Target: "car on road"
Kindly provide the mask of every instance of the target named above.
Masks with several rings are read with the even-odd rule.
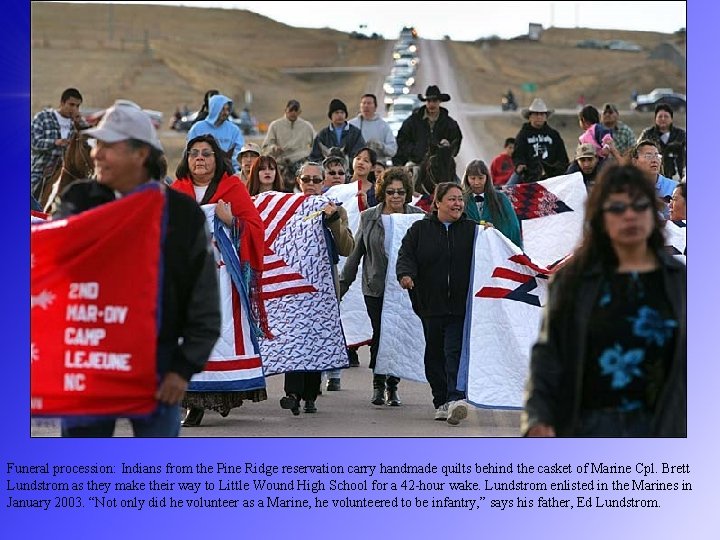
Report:
[[[391,129],[392,133],[396,137],[405,119],[405,118],[400,117],[393,115],[387,115],[384,119]]]
[[[404,119],[411,115],[414,110],[422,104],[416,95],[409,94],[404,96],[395,98],[390,105],[388,112],[388,115]]]
[[[638,95],[632,105],[633,109],[641,112],[654,110],[656,105],[661,104],[666,104],[671,106],[674,111],[686,111],[686,95],[674,92],[672,88],[655,88],[648,94],[644,94]]]
[[[407,83],[407,78],[391,76],[386,79],[383,88],[384,92],[388,95],[393,96],[397,96],[405,94],[409,94],[410,89]]]

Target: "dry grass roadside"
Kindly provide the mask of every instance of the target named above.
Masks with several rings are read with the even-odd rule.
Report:
[[[327,123],[327,105],[334,96],[344,100],[354,115],[360,94],[374,90],[382,73],[339,73],[292,75],[282,73],[283,68],[305,66],[361,66],[385,64],[386,41],[350,40],[347,34],[328,29],[294,28],[246,11],[150,5],[71,4],[34,2],[31,6],[31,115],[45,106],[56,106],[61,90],[74,85],[83,92],[85,108],[106,107],[119,97],[134,100],[144,107],[162,111],[167,123],[177,106],[199,107],[206,89],[219,88],[242,108],[247,91],[253,95],[251,110],[260,122],[267,123],[281,116],[288,98],[300,99],[304,117],[320,129]],[[685,75],[660,60],[648,61],[647,54],[574,48],[579,39],[626,39],[650,48],[675,36],[654,33],[552,28],[545,31],[540,42],[498,41],[487,45],[465,42],[446,42],[464,101],[499,105],[500,96],[511,86],[524,107],[531,99],[517,90],[523,82],[537,82],[538,92],[552,108],[574,108],[578,95],[584,94],[587,102],[598,106],[609,100],[625,108],[633,88],[641,92],[668,85],[679,91],[686,91]],[[474,120],[488,147],[500,151],[503,138],[515,135],[523,120],[517,112]],[[184,144],[184,135],[164,129],[160,132],[172,173]],[[579,131],[575,118],[555,116],[550,123],[561,131],[571,155]],[[631,114],[623,118],[637,133],[652,122],[652,114]],[[676,124],[685,127],[685,115],[676,115]],[[684,52],[685,42],[677,43]]]

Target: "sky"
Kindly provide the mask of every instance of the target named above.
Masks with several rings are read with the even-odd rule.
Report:
[[[661,10],[654,3],[640,2],[602,2],[598,1],[568,2],[437,2],[417,1],[412,3],[367,1],[363,2],[307,2],[256,1],[202,1],[140,2],[144,3],[169,4],[198,7],[220,7],[230,9],[246,9],[292,26],[315,28],[328,27],[347,32],[357,31],[367,34],[377,33],[388,39],[396,38],[402,26],[415,26],[421,38],[442,39],[446,34],[455,40],[470,41],[494,35],[505,39],[528,33],[528,23],[541,23],[545,29],[551,26],[570,28],[578,27],[643,31],[673,32],[686,26],[686,2],[663,2]]]

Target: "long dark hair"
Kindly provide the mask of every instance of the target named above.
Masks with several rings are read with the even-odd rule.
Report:
[[[508,219],[504,209],[500,202],[496,191],[494,187],[491,174],[486,164],[483,160],[473,160],[467,166],[462,181],[463,190],[467,193],[472,192],[468,179],[469,176],[486,176],[485,184],[483,189],[484,203],[489,208],[491,216],[500,216],[505,219]]]
[[[213,182],[218,182],[224,174],[234,174],[234,169],[228,159],[226,154],[220,147],[214,136],[208,134],[204,134],[191,139],[187,144],[180,162],[176,168],[175,175],[177,179],[184,178],[192,178],[189,166],[189,150],[197,143],[204,142],[210,145],[214,153],[216,166]]]
[[[551,308],[554,312],[561,312],[569,308],[576,297],[582,274],[597,264],[601,264],[601,271],[606,275],[613,274],[619,263],[618,258],[605,229],[603,207],[611,193],[627,193],[631,199],[646,197],[655,203],[650,210],[653,216],[653,229],[647,243],[650,250],[655,253],[661,253],[664,243],[662,231],[662,223],[659,212],[660,207],[655,191],[654,182],[650,175],[633,165],[608,165],[602,169],[586,203],[583,238],[580,245],[568,263],[561,271],[565,277],[562,287],[558,288],[556,299]]]
[[[599,262],[608,271],[614,271],[619,262],[615,251],[605,228],[603,206],[611,194],[620,193],[627,193],[631,199],[645,197],[652,202],[653,229],[647,241],[648,248],[655,253],[663,251],[664,239],[662,231],[663,223],[660,216],[657,196],[653,180],[649,174],[633,165],[609,165],[602,169],[597,181],[590,193],[586,204],[583,239],[573,258],[573,266],[582,271]]]
[[[251,167],[247,186],[249,194],[253,196],[260,194],[260,188],[259,173],[262,168],[269,165],[276,171],[271,190],[273,191],[283,192],[283,185],[281,175],[276,161],[273,157],[261,155],[255,159]]]
[[[190,171],[188,159],[190,149],[197,143],[204,142],[210,145],[214,153],[216,166],[214,175],[210,183],[200,204],[206,204],[212,197],[215,193],[220,180],[225,175],[232,175],[234,172],[231,162],[226,153],[222,150],[214,137],[208,133],[204,135],[200,135],[190,140],[187,144],[180,162],[177,167],[175,173],[176,179],[181,179],[186,178],[192,181],[192,176]]]

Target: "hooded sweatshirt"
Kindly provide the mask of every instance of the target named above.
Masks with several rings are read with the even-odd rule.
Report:
[[[231,160],[236,173],[240,171],[240,166],[237,158],[244,143],[244,138],[240,130],[234,123],[227,119],[219,126],[214,126],[226,102],[232,105],[232,101],[224,95],[218,94],[210,98],[209,103],[209,112],[207,118],[194,124],[189,131],[187,137],[187,142],[198,136],[208,134],[213,135],[222,149],[227,152]]]
[[[390,127],[385,121],[376,114],[369,120],[364,118],[360,114],[348,122],[362,131],[363,138],[368,146],[372,146],[373,142],[378,143],[374,149],[377,151],[378,155],[383,161],[388,158],[392,158],[397,153],[397,143]]]

